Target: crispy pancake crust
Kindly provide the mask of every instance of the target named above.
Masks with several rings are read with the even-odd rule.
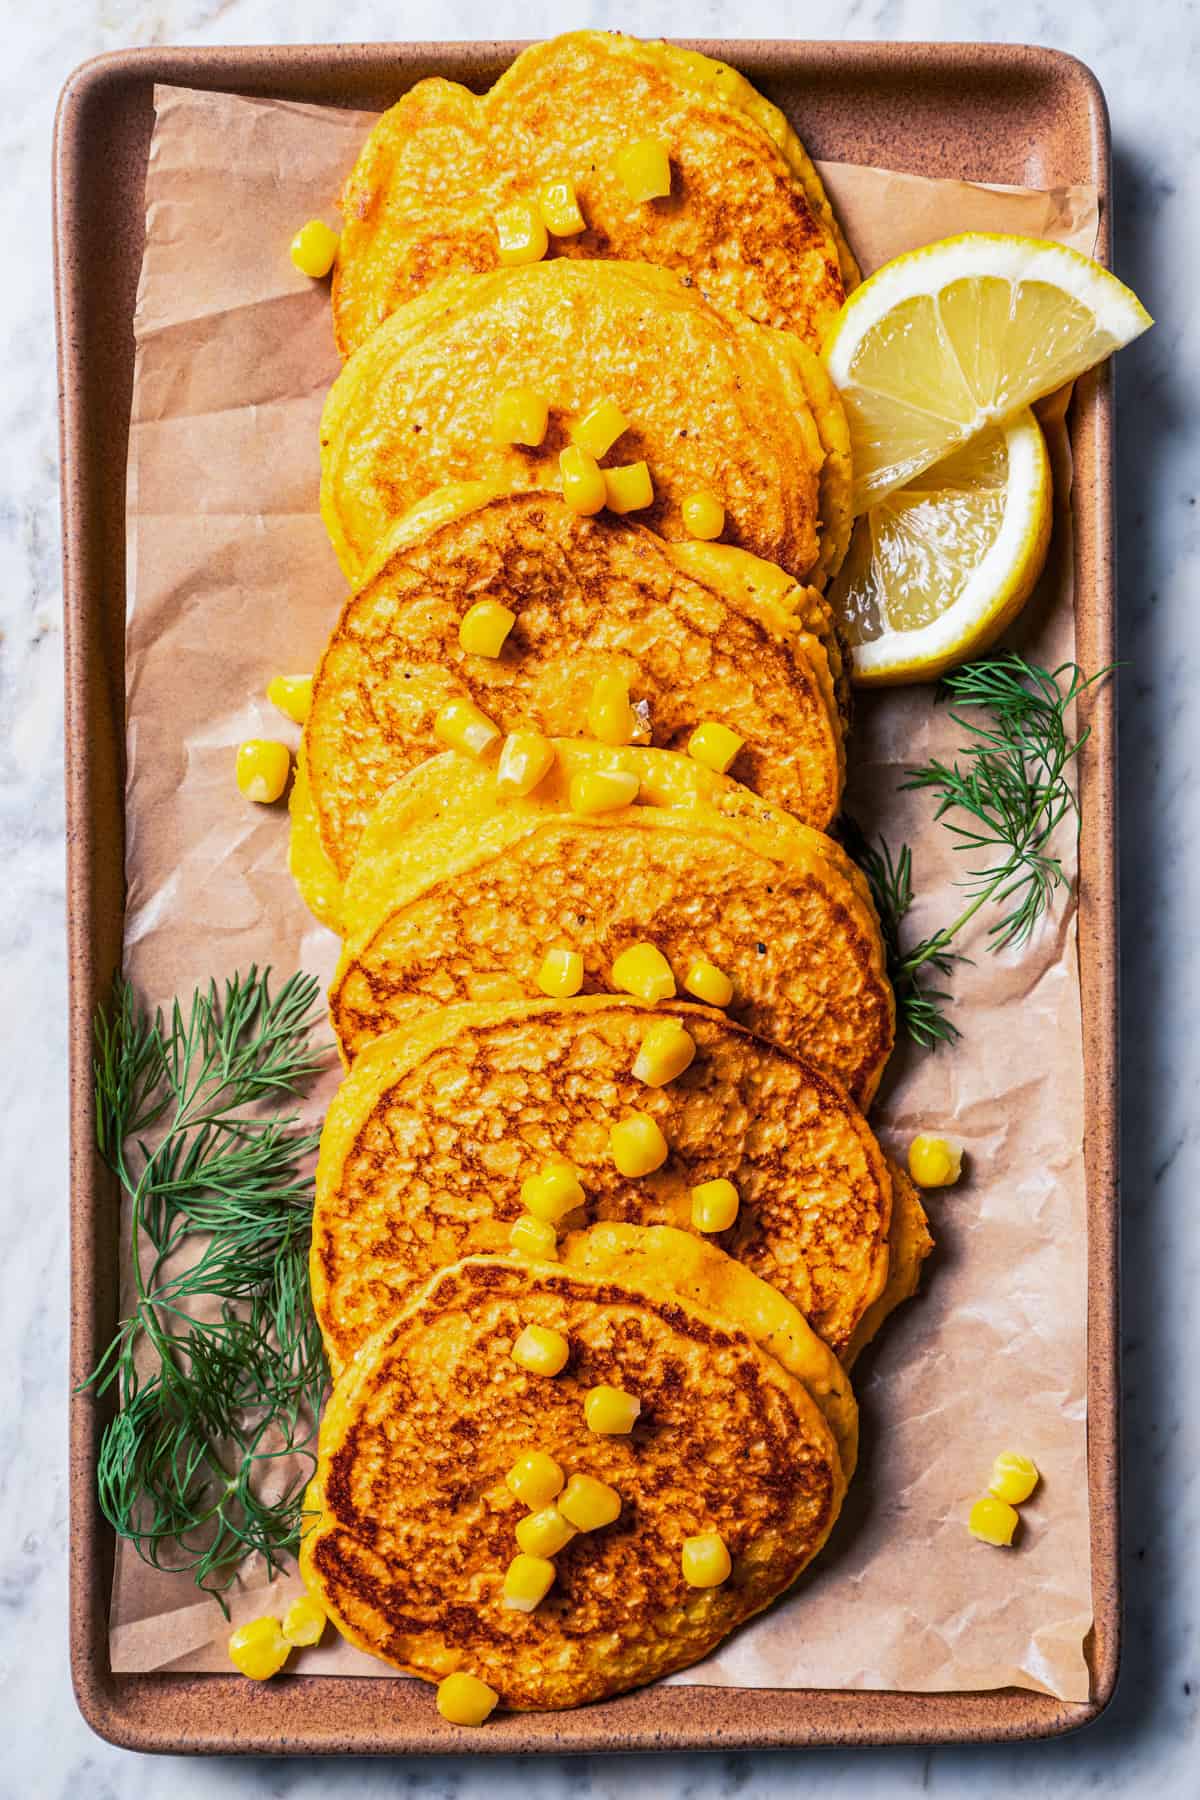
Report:
[[[842,1356],[845,1368],[851,1368],[860,1353],[874,1338],[886,1320],[897,1307],[916,1293],[923,1263],[933,1250],[934,1243],[918,1191],[904,1170],[889,1157],[886,1162],[891,1176],[893,1198],[888,1255],[888,1278],[882,1293],[865,1312]]]
[[[344,222],[333,286],[334,333],[343,356],[365,341],[390,313],[446,274],[497,267],[496,212],[517,199],[535,200],[546,180],[572,178],[588,228],[581,235],[552,240],[551,256],[646,261],[688,275],[718,308],[794,331],[817,350],[856,275],[814,167],[785,118],[732,69],[694,53],[613,33],[580,31],[532,46],[483,97],[442,79],[422,81],[384,115],[371,132],[341,197]],[[614,160],[624,145],[649,135],[667,143],[672,161],[671,198],[634,206],[616,174]]]
[[[735,1225],[710,1240],[784,1294],[839,1356],[885,1286],[892,1204],[889,1172],[867,1123],[832,1081],[710,1009],[675,1000],[651,1011],[626,998],[597,996],[569,1001],[441,1009],[365,1049],[330,1107],[322,1137],[310,1268],[314,1303],[331,1355],[344,1362],[436,1269],[471,1253],[507,1254],[523,1178],[558,1155],[576,1164],[589,1201],[568,1228],[599,1220],[690,1228],[690,1189],[721,1176],[737,1186],[741,1204]],[[698,1046],[691,1068],[660,1089],[645,1087],[631,1071],[648,1024],[665,1013],[682,1021]],[[666,1165],[643,1179],[622,1178],[608,1152],[608,1132],[617,1120],[635,1109],[656,1119],[672,1151]]]
[[[844,1478],[830,1425],[805,1387],[746,1337],[682,1301],[655,1298],[614,1280],[597,1281],[552,1267],[478,1258],[452,1266],[420,1293],[411,1308],[366,1347],[335,1391],[322,1423],[318,1472],[309,1494],[316,1519],[302,1543],[301,1572],[347,1638],[388,1662],[434,1681],[459,1668],[489,1682],[507,1708],[561,1708],[603,1698],[691,1664],[790,1585],[828,1536],[844,1494]],[[566,1472],[585,1472],[610,1483],[622,1495],[622,1516],[602,1531],[577,1535],[556,1558],[556,1584],[532,1614],[504,1609],[499,1593],[523,1510],[503,1480],[516,1458],[536,1447],[553,1455]],[[679,1568],[683,1538],[704,1528],[721,1532],[733,1558],[732,1576],[717,1589],[690,1589]],[[582,1396],[600,1382],[637,1393],[643,1414],[628,1437],[596,1437],[584,1424]],[[571,1361],[553,1380],[529,1375],[510,1356],[517,1333],[532,1322],[566,1333]]]

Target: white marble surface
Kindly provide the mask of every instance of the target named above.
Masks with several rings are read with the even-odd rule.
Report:
[[[1200,538],[1195,496],[1200,443],[1200,348],[1186,276],[1200,268],[1200,115],[1195,90],[1200,38],[1195,0],[1068,5],[1065,0],[855,0],[589,6],[572,11],[531,0],[418,0],[404,9],[348,0],[5,0],[1,120],[4,281],[0,287],[9,429],[0,436],[0,864],[0,1262],[6,1275],[0,1332],[9,1390],[0,1412],[0,1794],[31,1800],[151,1800],[259,1792],[279,1795],[544,1796],[779,1797],[811,1791],[852,1797],[1034,1793],[1190,1800],[1200,1789],[1200,1430],[1194,1375],[1200,1360],[1200,1128],[1200,963],[1194,923],[1200,816],[1194,699],[1200,679]],[[1112,1709],[1084,1735],[1049,1746],[704,1757],[330,1765],[136,1758],[94,1740],[75,1712],[67,1672],[65,1430],[66,1205],[60,592],[49,229],[49,143],[55,96],[70,67],[92,53],[128,44],[545,35],[574,22],[680,35],[965,38],[1044,42],[1075,52],[1098,73],[1111,105],[1116,165],[1116,263],[1160,321],[1120,363],[1121,700],[1123,825],[1125,1317],[1127,1623],[1123,1681]]]

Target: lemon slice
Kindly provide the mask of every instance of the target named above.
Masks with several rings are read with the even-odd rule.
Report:
[[[946,459],[888,497],[857,522],[848,557],[827,595],[853,648],[853,678],[860,685],[888,685],[930,679],[991,644],[1018,613],[1033,588],[1044,564],[1052,520],[1052,477],[1044,439],[1036,418],[1027,410],[1006,427],[990,427]]]
[[[989,424],[1001,423],[1140,335],[1153,322],[1134,294],[1101,266],[1062,244],[1010,236],[965,233],[906,254],[883,266],[848,298],[824,350],[829,372],[842,395],[850,427],[854,474],[854,513],[859,514],[943,459]]]

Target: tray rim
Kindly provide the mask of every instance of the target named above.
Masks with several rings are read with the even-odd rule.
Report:
[[[994,1742],[1058,1737],[1094,1721],[1113,1699],[1120,1660],[1119,1267],[1117,1053],[1116,710],[1110,683],[1088,707],[1092,735],[1079,764],[1085,793],[1078,908],[1085,1082],[1088,1213],[1088,1439],[1093,1605],[1091,1699],[1075,1704],[1023,1689],[921,1694],[894,1691],[657,1687],[569,1714],[506,1715],[469,1742],[435,1716],[412,1727],[359,1732],[322,1713],[341,1714],[337,1691],[368,1686],[381,1695],[394,1684],[315,1676],[252,1689],[236,1676],[115,1675],[106,1667],[107,1597],[97,1572],[107,1569],[112,1535],[94,1503],[94,1451],[99,1408],[75,1390],[99,1353],[93,1269],[104,1261],[104,1178],[92,1142],[90,1020],[100,984],[92,944],[115,897],[105,887],[97,808],[106,782],[92,755],[89,726],[97,698],[91,659],[105,603],[103,506],[89,458],[83,334],[72,328],[80,281],[71,197],[88,144],[85,114],[109,91],[132,80],[262,93],[305,84],[389,63],[401,80],[412,62],[508,61],[523,43],[448,41],[348,45],[147,47],[106,52],[79,65],[63,86],[55,121],[53,157],[53,252],[59,384],[64,616],[69,1014],[71,1326],[69,1634],[73,1683],[79,1711],[93,1731],[118,1747],[162,1753],[429,1754],[759,1749],[808,1745]],[[775,58],[894,73],[915,63],[924,74],[1057,75],[1071,85],[1088,114],[1090,171],[1102,199],[1097,256],[1107,263],[1111,246],[1110,134],[1104,93],[1090,68],[1065,52],[1029,45],[732,39],[677,39],[759,74]],[[1088,592],[1089,666],[1109,665],[1115,654],[1112,376],[1107,366],[1079,384],[1072,419],[1076,504],[1076,599]],[[99,700],[119,732],[124,698],[111,684]],[[189,1715],[183,1737],[172,1721],[180,1709]],[[304,1694],[303,1725],[288,1700]]]

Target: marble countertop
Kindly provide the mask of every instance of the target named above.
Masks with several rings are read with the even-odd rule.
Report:
[[[1200,1771],[1200,1419],[1191,1380],[1200,1361],[1200,1037],[1200,962],[1194,928],[1200,795],[1186,695],[1200,684],[1200,528],[1196,501],[1200,352],[1187,276],[1200,267],[1200,119],[1194,94],[1200,31],[1194,0],[1144,0],[1136,15],[1108,0],[1081,9],[1058,0],[796,0],[582,6],[417,0],[399,12],[361,0],[46,0],[39,6],[7,7],[2,109],[5,277],[0,293],[11,425],[0,441],[0,1161],[10,1175],[0,1206],[0,1246],[8,1274],[0,1337],[12,1387],[0,1415],[0,1715],[6,1723],[0,1794],[47,1800],[179,1800],[229,1794],[469,1797],[750,1796],[980,1796],[1022,1788],[1055,1795],[1191,1797]],[[130,44],[548,35],[568,23],[628,26],[647,34],[1035,41],[1073,51],[1097,72],[1111,105],[1116,178],[1115,265],[1157,315],[1158,327],[1120,360],[1118,456],[1121,694],[1127,1617],[1122,1685],[1107,1715],[1083,1735],[1045,1746],[668,1758],[413,1761],[394,1766],[136,1758],[97,1741],[75,1712],[65,1658],[66,1482],[63,1404],[66,1328],[65,1006],[60,583],[49,225],[49,143],[55,98],[68,70],[90,54]]]

